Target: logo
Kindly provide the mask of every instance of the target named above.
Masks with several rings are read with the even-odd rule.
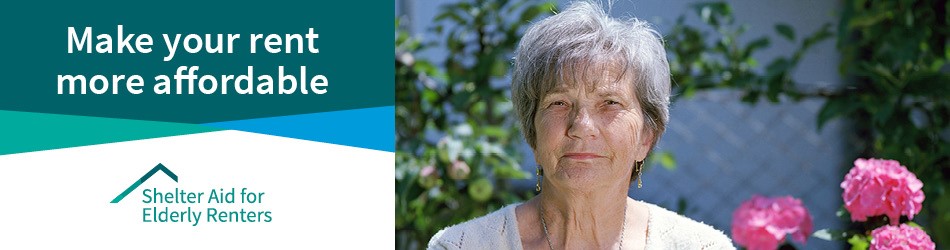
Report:
[[[266,192],[252,192],[248,187],[212,188],[207,188],[208,192],[198,192],[182,189],[177,187],[172,190],[162,190],[155,187],[142,189],[142,213],[141,222],[146,223],[189,223],[193,226],[197,226],[202,223],[268,223],[273,221],[272,211],[260,208],[264,206]],[[158,172],[162,172],[166,176],[178,183],[178,176],[163,164],[159,163],[144,175],[115,197],[110,203],[119,203]]]
[[[126,189],[112,200],[111,203],[118,203],[143,183],[159,171],[162,171],[167,176],[176,182],[178,182],[178,176],[172,172],[162,164],[160,163],[157,165],[144,175]]]

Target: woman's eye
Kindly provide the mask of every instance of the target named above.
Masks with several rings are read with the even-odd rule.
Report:
[[[555,101],[551,103],[551,106],[563,106],[567,105],[567,103],[563,101]]]
[[[616,101],[611,100],[607,100],[604,102],[608,105],[619,105],[620,103]]]

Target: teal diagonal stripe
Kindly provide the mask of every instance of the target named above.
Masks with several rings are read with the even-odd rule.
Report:
[[[162,164],[160,163],[157,165],[144,175],[126,189],[112,200],[111,203],[118,203],[153,175],[159,171],[161,171],[164,173],[177,183],[178,179],[177,175],[172,172]]]
[[[2,124],[0,128],[0,155],[82,146],[135,140],[189,134],[217,131],[222,129],[198,125],[168,122],[162,122],[107,118],[11,111],[0,110],[0,120]]]

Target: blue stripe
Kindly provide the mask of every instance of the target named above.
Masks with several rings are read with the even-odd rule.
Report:
[[[285,116],[210,123],[204,125],[218,128],[244,131],[342,145],[385,151],[395,152],[395,106],[389,106],[379,107],[338,111]]]

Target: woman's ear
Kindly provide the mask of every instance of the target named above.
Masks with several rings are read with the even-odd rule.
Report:
[[[647,154],[650,150],[652,148],[655,137],[653,130],[645,127],[645,128],[641,130],[640,143],[639,141],[637,156],[638,159],[645,160]]]

